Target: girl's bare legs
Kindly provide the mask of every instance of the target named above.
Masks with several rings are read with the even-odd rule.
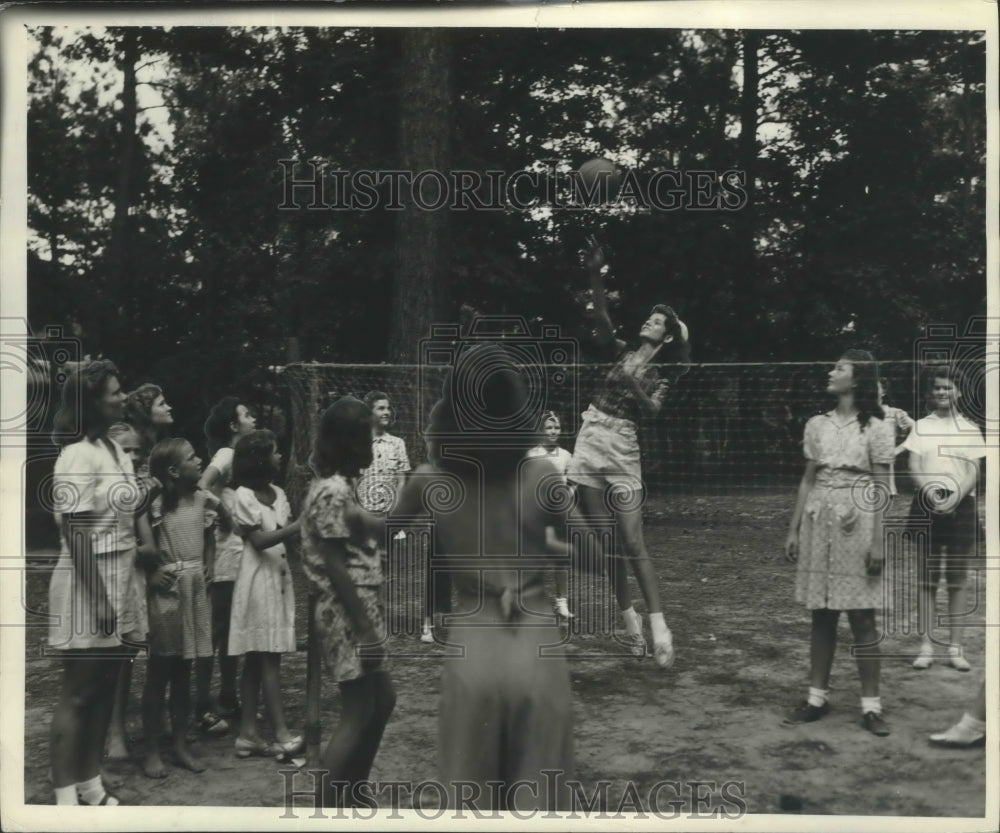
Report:
[[[196,712],[198,719],[206,712],[214,712],[211,694],[211,682],[214,666],[214,654],[207,657],[200,657],[194,661],[195,687],[195,704]]]
[[[294,738],[286,724],[281,697],[280,682],[280,671],[281,653],[260,653],[260,677],[263,699],[274,728],[276,738],[279,743],[286,743]]]
[[[847,611],[854,638],[855,655],[861,681],[861,689],[862,697],[879,697],[880,653],[878,645],[878,635],[875,623],[875,613],[873,609],[861,609]]]
[[[830,675],[835,652],[837,625],[841,611],[825,609],[817,609],[812,611],[812,624],[810,638],[810,687],[824,691],[828,690]]]
[[[340,683],[342,706],[340,719],[322,758],[325,773],[317,792],[317,800],[322,807],[342,807],[351,805],[350,791],[351,785],[367,779],[381,740],[383,731],[395,704],[395,693],[389,674],[383,671],[376,671],[355,680]],[[334,787],[333,782],[347,782],[347,786]]]
[[[244,658],[243,670],[240,681],[241,717],[239,737],[247,740],[260,741],[257,719],[258,700],[261,684],[261,661],[262,655],[258,652],[248,652]]]
[[[604,553],[607,565],[607,570],[610,584],[620,610],[625,611],[632,607],[627,578],[627,569],[623,559],[618,553]],[[585,517],[592,520],[605,520],[611,528],[613,521],[613,516],[606,505],[603,496],[603,490],[578,484],[578,493],[580,501],[580,510]],[[616,535],[620,537],[620,532],[616,531]]]
[[[152,778],[164,778],[167,773],[162,760],[160,744],[163,731],[162,721],[167,687],[170,675],[171,657],[150,655],[147,664],[147,674],[142,699],[143,732],[146,744],[146,755],[143,767],[145,775]]]
[[[642,527],[641,504],[635,507],[616,512],[616,519],[623,550],[634,572],[649,613],[650,623],[653,638],[654,656],[658,666],[666,668],[673,664],[674,656],[672,635],[667,625],[662,611],[657,577],[645,546]]]
[[[622,547],[635,575],[650,615],[662,612],[657,578],[644,543],[641,512],[641,507],[615,513],[616,521]]]
[[[186,744],[186,734],[190,723],[191,709],[191,676],[193,660],[172,657],[170,676],[170,703],[171,717],[174,740],[174,753],[179,764],[195,772],[202,772],[206,767],[192,756]]]
[[[81,656],[65,658],[61,694],[53,714],[50,730],[50,755],[54,788],[58,790],[88,781],[100,776],[100,767],[113,703],[114,689],[119,671],[119,660],[102,657]]]
[[[107,757],[112,760],[123,760],[128,758],[126,715],[131,682],[134,656],[129,656],[122,666],[117,682],[114,697],[114,701],[109,732]]]

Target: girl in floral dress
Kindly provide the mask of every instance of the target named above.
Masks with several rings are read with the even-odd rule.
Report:
[[[887,477],[894,450],[894,437],[878,402],[877,367],[871,354],[862,350],[847,350],[829,374],[827,392],[838,397],[836,409],[809,419],[804,431],[804,452],[807,461],[786,541],[786,557],[797,564],[796,599],[812,611],[810,688],[807,699],[785,718],[788,723],[814,722],[829,711],[828,689],[840,612],[846,610],[853,634],[861,687],[862,726],[878,736],[889,735],[879,696],[880,663],[874,610],[883,602],[882,579],[883,555],[882,514],[889,501]]]
[[[325,666],[341,690],[342,715],[323,755],[324,776],[316,795],[321,806],[340,806],[354,804],[353,786],[367,780],[385,728],[395,704],[395,690],[383,662],[386,634],[381,553],[384,545],[384,521],[360,507],[356,495],[358,474],[372,463],[371,411],[362,401],[343,396],[323,413],[311,462],[315,475],[302,508],[303,566],[316,594],[316,619]],[[337,796],[331,782],[343,782],[343,792]]]

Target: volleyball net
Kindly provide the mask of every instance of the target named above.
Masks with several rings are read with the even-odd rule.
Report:
[[[804,425],[812,415],[831,409],[834,401],[825,393],[830,361],[762,364],[693,364],[669,390],[659,414],[638,423],[644,483],[650,494],[688,493],[721,494],[783,489],[803,472],[802,440]],[[327,406],[345,394],[360,398],[375,391],[385,394],[392,404],[393,420],[388,431],[404,440],[412,468],[427,459],[422,433],[430,408],[439,397],[446,369],[419,365],[301,363],[283,368],[291,403],[291,445],[286,482],[293,506],[304,493],[311,475],[308,465],[319,417]],[[561,423],[560,445],[571,452],[583,412],[613,364],[546,364],[527,367],[544,410],[556,412]],[[919,379],[921,367],[916,361],[880,362],[879,369],[888,391],[885,403],[905,410],[913,420],[925,416],[926,410]],[[962,400],[974,422],[985,395],[981,373]]]

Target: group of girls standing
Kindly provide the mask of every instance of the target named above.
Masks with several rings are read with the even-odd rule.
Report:
[[[125,719],[133,660],[143,647],[149,652],[141,709],[146,751],[143,772],[154,779],[167,775],[161,750],[166,692],[169,687],[173,760],[198,773],[205,765],[185,744],[192,714],[190,680],[195,665],[197,726],[208,735],[228,730],[225,717],[240,719],[235,755],[292,755],[304,745],[285,725],[278,678],[281,653],[295,650],[294,595],[283,542],[299,532],[282,489],[274,484],[281,460],[273,433],[257,430],[248,406],[232,396],[214,406],[205,427],[213,458],[206,470],[190,442],[170,436],[171,410],[160,388],[147,383],[126,396],[113,363],[101,359],[79,367],[65,382],[52,436],[61,447],[52,480],[53,507],[61,538],[60,559],[50,581],[49,608],[53,615],[48,644],[63,658],[63,684],[51,725],[51,772],[57,804],[119,804],[101,776],[101,761],[107,745],[111,758],[128,755]],[[210,687],[214,653],[220,653],[220,717],[213,708]],[[256,723],[261,694],[276,737],[271,743],[262,739]],[[237,697],[237,657],[245,659]]]

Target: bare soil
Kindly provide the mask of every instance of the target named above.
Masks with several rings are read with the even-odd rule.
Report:
[[[974,671],[964,674],[938,662],[923,673],[910,667],[920,642],[914,610],[881,621],[885,630],[882,697],[892,736],[878,739],[860,727],[859,685],[845,616],[832,680],[832,713],[813,725],[783,726],[782,715],[803,698],[807,684],[809,613],[793,601],[794,568],[780,555],[793,492],[723,497],[674,496],[650,501],[646,508],[646,541],[654,559],[678,656],[672,670],[660,671],[651,660],[616,655],[609,637],[577,635],[570,640],[577,777],[589,796],[602,779],[610,782],[604,807],[616,810],[630,781],[646,811],[650,787],[661,781],[680,782],[683,816],[709,815],[712,802],[697,804],[686,784],[697,781],[717,784],[715,806],[723,783],[753,814],[786,812],[899,816],[976,817],[985,814],[985,759],[983,750],[943,750],[929,746],[926,736],[957,721],[981,682],[984,659],[984,586],[968,595],[976,603],[964,643]],[[150,780],[140,772],[142,741],[138,706],[146,662],[137,660],[128,717],[134,759],[106,764],[107,772],[128,804],[283,807],[288,766],[269,759],[237,760],[233,754],[233,732],[218,738],[197,738],[195,749],[209,766],[200,776],[171,766],[168,779]],[[441,648],[419,644],[414,635],[397,635],[390,646],[398,703],[376,758],[373,781],[434,779]],[[52,803],[48,772],[48,727],[60,677],[59,662],[39,655],[46,631],[41,619],[31,614],[26,659],[25,798],[28,803]],[[281,674],[291,726],[304,726],[305,652],[286,656]],[[27,571],[28,608],[44,613],[48,572]],[[327,683],[322,690],[323,735],[327,737],[339,711],[337,687]],[[299,638],[305,637],[305,588],[298,570]],[[571,603],[583,620],[598,613],[577,599]],[[667,814],[674,793],[663,792],[659,809]],[[308,789],[307,776],[299,774],[294,789]],[[908,501],[900,496],[892,512],[904,512]],[[36,565],[52,554],[31,554]]]

